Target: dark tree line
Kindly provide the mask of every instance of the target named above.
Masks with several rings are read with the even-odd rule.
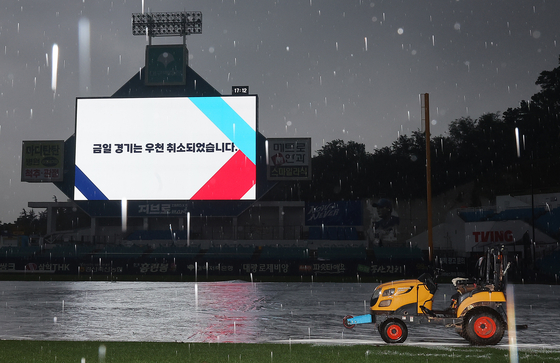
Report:
[[[28,211],[23,209],[16,221],[12,223],[0,223],[2,235],[22,234],[27,235],[43,235],[46,233],[47,225],[47,210],[37,213],[32,209]]]
[[[485,114],[476,119],[465,117],[452,121],[449,126],[447,136],[432,137],[430,141],[432,169],[432,191],[435,195],[465,183],[474,182],[476,193],[490,198],[502,194],[525,194],[556,191],[560,190],[560,66],[550,71],[543,71],[535,82],[542,89],[528,101],[522,101],[518,107],[510,108],[502,114],[498,113]],[[389,146],[368,153],[364,144],[351,141],[333,140],[320,149],[312,160],[313,172],[312,181],[283,185],[266,198],[313,201],[356,200],[370,197],[423,198],[426,194],[426,170],[425,133],[416,131],[409,135],[402,135]],[[476,206],[476,201],[470,201],[471,206]]]
[[[0,233],[3,235],[13,235],[17,234],[30,235],[38,235],[42,236],[46,235],[47,231],[48,216],[46,210],[37,213],[32,209],[28,210],[22,209],[16,221],[11,223],[4,223],[0,222]],[[71,230],[79,228],[88,228],[90,225],[90,217],[84,212],[78,209],[62,207],[55,210],[57,216],[56,221],[56,230]]]

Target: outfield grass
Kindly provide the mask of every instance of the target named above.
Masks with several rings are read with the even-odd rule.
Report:
[[[386,362],[413,363],[434,363],[489,362],[493,363],[510,362],[508,349],[480,347],[438,348],[415,347],[403,345],[393,345],[371,346],[364,345],[342,346],[337,345],[321,346],[306,344],[271,344],[191,343],[125,342],[79,342],[57,341],[0,341],[0,362],[25,363],[33,362],[38,363],[48,362],[73,363],[158,363],[191,362],[203,363],[218,362],[262,362],[267,363],[298,362],[362,362],[381,363]],[[552,362],[560,360],[560,352],[537,350],[519,351],[519,362]]]

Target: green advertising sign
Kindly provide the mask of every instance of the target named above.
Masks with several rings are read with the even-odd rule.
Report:
[[[64,151],[64,141],[23,141],[22,148],[22,166],[21,181],[28,182],[58,182],[63,181]]]

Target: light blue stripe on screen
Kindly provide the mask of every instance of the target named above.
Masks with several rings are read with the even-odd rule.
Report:
[[[193,97],[189,99],[234,143],[255,165],[256,163],[256,132],[248,125],[246,121],[242,118],[220,97]]]

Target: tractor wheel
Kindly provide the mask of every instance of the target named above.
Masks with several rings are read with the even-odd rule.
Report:
[[[408,330],[404,322],[398,319],[386,319],[379,327],[379,332],[383,340],[387,343],[403,343],[407,338]]]
[[[497,345],[501,340],[505,331],[505,322],[499,314],[490,309],[476,309],[466,314],[463,324],[463,329],[462,334],[471,344],[480,346],[485,345]]]
[[[353,324],[349,325],[347,321],[348,319],[352,319],[353,317],[352,315],[348,315],[343,318],[343,324],[345,328],[350,329],[354,328],[356,324]]]

